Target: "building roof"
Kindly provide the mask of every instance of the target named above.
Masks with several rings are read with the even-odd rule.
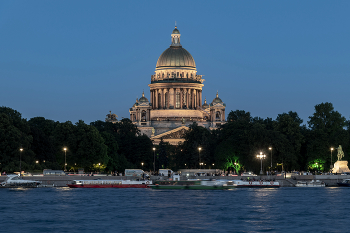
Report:
[[[144,92],[143,90],[142,97],[137,101],[142,102],[149,102],[147,98],[145,97]]]
[[[157,62],[156,67],[156,68],[171,67],[189,67],[194,68],[196,67],[195,62],[192,56],[186,49],[182,48],[182,46],[180,43],[180,39],[181,35],[179,31],[175,25],[175,28],[172,33],[172,43],[169,48],[164,51],[160,56]]]
[[[180,34],[179,29],[178,31],[177,26],[175,26],[175,28],[172,33],[173,34]]]
[[[225,106],[227,105],[223,103],[223,102],[219,97],[218,91],[217,90],[216,98],[212,101],[211,106],[218,104],[221,104]]]
[[[185,49],[179,46],[171,46],[171,47],[165,50],[160,56],[157,62],[156,67],[156,68],[167,67],[190,67],[194,68],[196,67],[195,62],[191,54]]]

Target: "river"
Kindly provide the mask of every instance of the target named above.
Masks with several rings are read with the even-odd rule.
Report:
[[[163,190],[141,189],[81,189],[59,188],[0,189],[0,205],[1,215],[0,232],[127,232],[347,232],[349,228],[350,198],[350,188],[331,187],[319,188],[297,188],[262,189],[206,190]]]

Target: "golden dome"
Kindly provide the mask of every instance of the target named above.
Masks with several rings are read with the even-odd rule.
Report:
[[[170,46],[170,48],[166,49],[160,56],[157,62],[156,67],[156,68],[169,67],[189,67],[194,68],[196,67],[195,62],[191,54],[185,49],[180,46]]]

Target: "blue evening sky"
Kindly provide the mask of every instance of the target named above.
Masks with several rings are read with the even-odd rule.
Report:
[[[342,115],[350,119],[349,99],[350,75],[350,1],[195,1],[62,1],[0,1],[0,106],[6,106],[17,110],[27,119],[38,116],[62,122],[83,120],[87,123],[98,120],[103,120],[110,110],[121,118],[129,118],[129,109],[143,93],[149,98],[149,84],[158,58],[171,42],[171,34],[176,20],[181,34],[181,43],[195,58],[198,74],[204,75],[203,99],[212,102],[218,89],[220,98],[226,103],[226,115],[232,110],[243,110],[251,112],[252,116],[275,118],[283,112],[296,111],[306,124],[309,116],[314,113],[314,105],[330,101]]]

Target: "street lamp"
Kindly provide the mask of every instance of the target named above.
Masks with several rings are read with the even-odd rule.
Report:
[[[199,158],[200,170],[201,168],[201,159],[200,152],[202,148],[200,147],[198,147],[199,154]]]
[[[19,164],[20,172],[20,177],[21,175],[21,158],[23,150],[23,148],[20,148],[20,166]]]
[[[261,161],[261,166],[260,175],[264,174],[263,173],[262,168],[262,160],[265,159],[266,155],[262,154],[262,153],[261,151],[259,155],[257,155],[257,159],[258,157]]]
[[[331,163],[330,168],[333,169],[332,157],[332,153],[334,149],[333,147],[329,148],[331,149]]]
[[[100,172],[100,165],[102,164],[98,163],[99,167],[99,174]]]
[[[66,164],[67,166],[66,159],[66,153],[67,149],[65,146],[63,149],[65,153],[65,160],[64,171],[66,171]]]
[[[143,167],[144,163],[141,163],[142,167],[142,171],[143,169]]]
[[[153,163],[154,167],[154,175],[155,173],[155,152],[156,148],[154,147],[153,147],[154,155],[154,165]]]
[[[269,149],[271,152],[271,162],[270,173],[272,170],[272,147],[269,147]]]

